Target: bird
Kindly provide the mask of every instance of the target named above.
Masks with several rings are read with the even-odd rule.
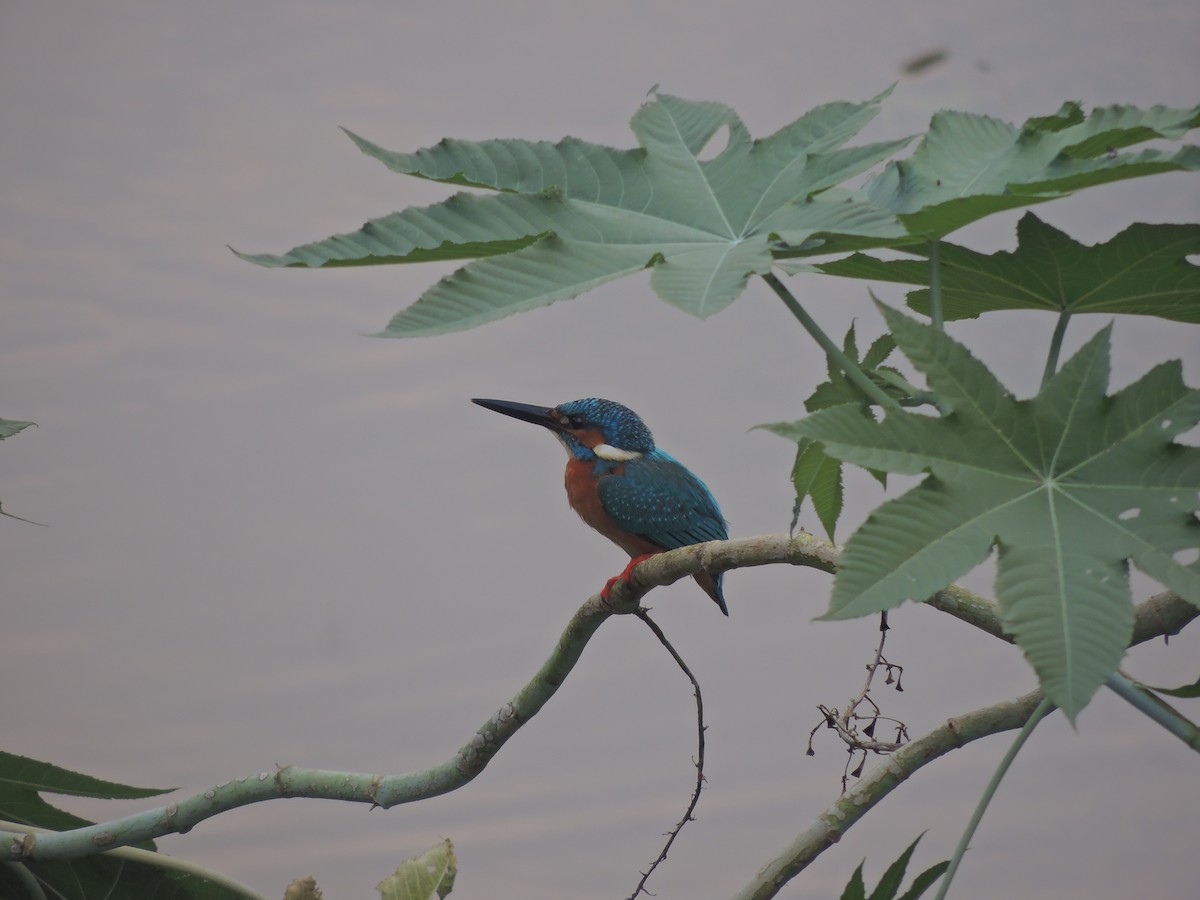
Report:
[[[564,479],[569,504],[587,524],[628,553],[632,560],[621,574],[609,580],[601,595],[606,598],[615,582],[629,579],[633,568],[651,555],[689,545],[728,538],[727,524],[708,486],[676,459],[656,446],[651,431],[633,410],[615,401],[591,397],[571,401],[550,407],[500,400],[474,398],[472,402],[487,409],[546,428],[558,439],[568,453]],[[712,574],[702,572],[693,577],[725,615],[729,615],[723,592],[723,573]]]

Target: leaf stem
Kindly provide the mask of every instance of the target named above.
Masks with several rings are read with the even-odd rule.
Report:
[[[940,884],[935,900],[944,900],[951,882],[986,809],[1004,776],[1022,747],[1038,723],[1055,708],[1048,699],[1043,698],[1028,719],[991,778],[956,848],[948,869]]]
[[[939,331],[944,330],[940,277],[940,241],[935,237],[929,243],[930,289],[930,312],[931,324]]]
[[[1113,672],[1106,681],[1106,685],[1118,695],[1181,740],[1195,751],[1200,752],[1200,728],[1159,697],[1137,684],[1119,672]]]
[[[1068,309],[1064,309],[1060,312],[1052,338],[1047,360],[1041,383],[1043,388],[1056,372],[1063,340],[1067,326],[1072,314]]]
[[[767,272],[762,277],[825,352],[842,370],[853,383],[877,404],[889,409],[900,409],[900,403],[889,395],[863,372],[857,363],[845,354],[820,327],[773,272]]]

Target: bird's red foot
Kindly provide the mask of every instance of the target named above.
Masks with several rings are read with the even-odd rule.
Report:
[[[647,559],[655,555],[651,554],[644,554],[633,557],[622,573],[609,579],[600,594],[602,600],[608,600],[612,587],[619,581],[624,581],[628,582],[631,576],[633,568]]]

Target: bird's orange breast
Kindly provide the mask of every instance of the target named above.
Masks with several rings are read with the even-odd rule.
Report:
[[[599,491],[600,478],[621,477],[624,465],[618,464],[598,478],[595,473],[595,464],[572,457],[567,463],[564,482],[570,505],[588,525],[615,543],[632,557],[661,552],[662,548],[639,536],[623,530],[606,512],[601,502]]]

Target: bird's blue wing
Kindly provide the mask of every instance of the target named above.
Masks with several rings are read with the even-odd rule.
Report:
[[[620,528],[638,535],[667,550],[712,540],[728,539],[726,524],[714,498],[703,482],[670,455],[657,449],[641,457],[624,463],[622,473],[601,477],[598,487],[600,501],[607,513]]]

